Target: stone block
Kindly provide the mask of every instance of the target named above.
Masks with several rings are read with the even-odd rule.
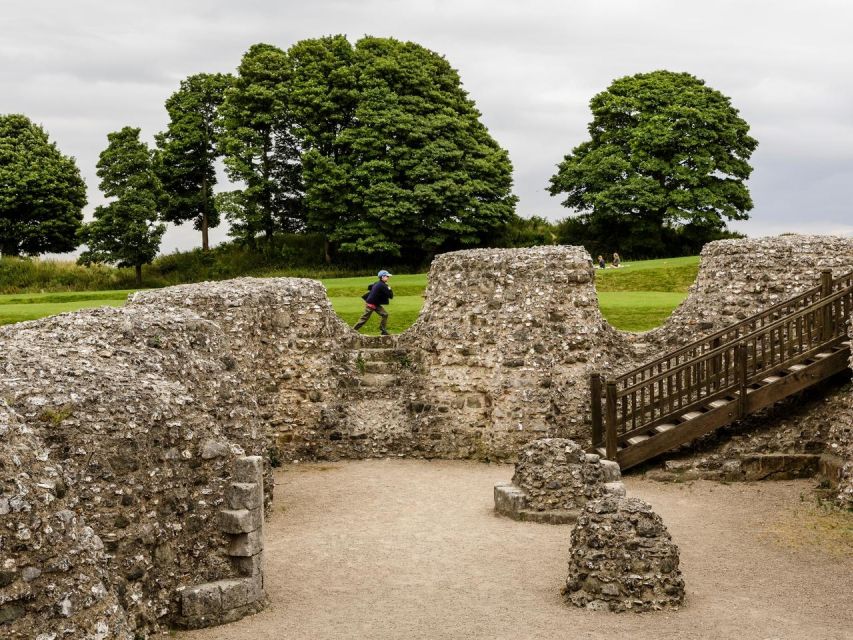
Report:
[[[262,483],[263,466],[261,456],[247,456],[235,459],[234,474],[233,478],[235,482],[248,483]]]
[[[226,503],[229,509],[236,510],[246,509],[250,510],[262,508],[263,504],[262,486],[257,483],[232,482],[225,490],[225,497]]]
[[[221,592],[221,607],[223,611],[245,606],[248,602],[248,582],[252,579],[233,579],[229,580],[222,580],[217,582]]]
[[[199,622],[205,619],[218,616],[221,610],[221,592],[217,583],[206,583],[186,588],[181,594],[181,607],[182,615],[188,619]]]
[[[512,517],[527,507],[527,499],[525,494],[521,489],[514,485],[509,483],[501,483],[494,486],[494,492],[495,510],[499,513]]]
[[[621,481],[621,470],[618,463],[616,461],[606,460],[600,460],[599,464],[600,464],[602,472],[602,480],[606,483]]]
[[[263,568],[263,553],[259,553],[252,556],[246,557],[233,557],[232,559],[238,571],[242,576],[251,577],[258,577],[262,576]]]
[[[616,482],[608,482],[604,483],[604,492],[607,494],[622,497],[626,497],[626,492],[624,484],[620,481]]]
[[[255,555],[259,553],[263,550],[263,530],[259,529],[248,533],[238,534],[232,537],[228,549],[228,555],[233,556],[247,557]]]
[[[248,533],[260,529],[263,521],[261,509],[240,509],[236,510],[223,510],[219,512],[219,528],[224,532],[232,534]]]

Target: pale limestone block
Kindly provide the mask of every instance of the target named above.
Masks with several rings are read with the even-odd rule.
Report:
[[[261,484],[253,483],[233,482],[225,489],[225,495],[226,503],[229,508],[234,510],[247,509],[251,510],[263,507],[263,497]]]
[[[262,483],[263,464],[260,456],[247,456],[235,459],[234,474],[233,481],[243,483]]]
[[[221,594],[219,586],[215,583],[206,583],[186,588],[181,594],[181,605],[182,615],[187,618],[198,619],[217,616],[221,610]]]
[[[248,533],[261,528],[263,520],[261,509],[241,509],[237,510],[223,510],[219,512],[219,527],[222,531],[232,534]]]
[[[233,536],[230,542],[228,550],[228,555],[233,556],[248,557],[260,553],[263,549],[263,530],[259,529],[248,533],[240,534]]]

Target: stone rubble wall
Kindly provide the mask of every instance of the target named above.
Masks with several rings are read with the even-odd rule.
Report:
[[[328,412],[355,377],[355,357],[351,348],[359,337],[336,316],[321,283],[313,280],[294,278],[241,278],[220,282],[207,282],[139,292],[130,297],[128,306],[145,308],[148,313],[159,314],[177,308],[183,308],[215,323],[228,338],[228,356],[232,367],[242,380],[243,390],[257,399],[266,432],[279,449],[275,451],[286,460],[317,457],[318,430]]]
[[[572,532],[569,559],[568,575],[563,593],[566,600],[572,604],[590,609],[619,612],[629,610],[637,612],[679,608],[684,598],[684,583],[679,567],[679,552],[659,515],[654,512],[648,504],[637,498],[607,496],[586,504]]]
[[[772,237],[714,241],[704,246],[700,258],[700,267],[695,284],[691,286],[688,297],[673,313],[663,326],[644,335],[644,340],[658,349],[670,349],[716,331],[816,286],[820,283],[820,272],[829,268],[835,278],[853,271],[853,238],[791,234]]]
[[[5,567],[0,602],[11,602],[17,592],[31,593],[6,612],[25,628],[36,619],[36,628],[66,628],[71,637],[85,637],[84,628],[71,623],[78,614],[88,621],[84,610],[98,611],[94,600],[120,608],[110,614],[99,613],[91,619],[121,628],[123,615],[129,633],[144,635],[168,624],[179,614],[178,587],[240,575],[227,552],[227,536],[217,530],[216,523],[234,459],[245,454],[265,455],[268,443],[256,405],[230,364],[227,337],[213,324],[189,312],[171,309],[152,314],[147,308],[132,307],[89,310],[0,328],[0,395],[21,425],[0,433],[4,454],[0,460],[6,478],[0,487],[1,525],[0,552]],[[39,462],[29,482],[21,481],[24,472],[10,467],[8,451],[20,431],[27,432],[33,454]],[[62,543],[61,534],[77,539],[79,548]],[[39,544],[21,544],[21,535]],[[45,544],[59,535],[59,545]],[[54,618],[40,619],[52,611]]]
[[[543,437],[585,438],[588,431],[588,375],[593,370],[610,370],[625,348],[624,340],[600,315],[588,253],[581,247],[555,246],[526,249],[470,250],[440,255],[432,262],[424,306],[417,322],[400,338],[400,344],[417,351],[424,383],[421,400],[412,406],[414,423],[425,456],[512,460],[521,444]]]
[[[587,454],[579,444],[568,439],[550,438],[531,442],[524,446],[519,453],[512,482],[527,494],[529,507],[537,510],[582,508],[587,502],[609,493],[607,485],[622,481],[617,463],[600,459],[596,454]]]
[[[432,265],[423,313],[411,329],[395,339],[360,337],[336,317],[320,282],[294,278],[250,279],[189,285],[135,294],[126,308],[78,312],[0,329],[0,401],[5,402],[0,440],[3,483],[0,487],[0,626],[19,630],[53,612],[41,626],[96,637],[106,625],[114,636],[154,631],[182,616],[182,588],[247,578],[229,552],[229,535],[217,525],[235,460],[243,455],[285,460],[356,458],[395,455],[512,461],[522,445],[540,438],[588,439],[588,376],[595,370],[606,374],[639,363],[668,346],[690,340],[815,285],[821,267],[831,267],[837,276],[853,268],[853,240],[801,236],[713,243],[704,249],[699,276],[688,298],[662,329],[635,337],[614,330],[600,316],[588,254],[579,247],[463,251],[439,256]],[[828,439],[850,461],[850,422],[840,416]],[[853,468],[844,466],[840,496],[850,496]],[[37,462],[16,464],[23,446]],[[271,501],[271,475],[266,473],[264,497]]]
[[[67,484],[67,471],[60,461],[51,460],[48,450],[23,419],[0,398],[0,636],[9,639],[31,639],[39,631],[44,638],[76,637],[132,639],[133,635],[116,590],[111,587],[109,564],[102,541],[88,523]]]
[[[224,509],[220,510],[218,528],[228,536],[228,548],[227,553],[238,568],[241,577],[221,580],[179,589],[181,600],[181,616],[175,621],[187,628],[202,628],[232,622],[263,609],[266,603],[263,568],[264,526],[263,464],[260,456],[237,458],[231,483],[226,488]]]
[[[827,453],[831,460],[830,468],[838,468],[834,481],[835,500],[842,507],[853,510],[853,385],[849,385],[843,389],[842,408],[830,416]],[[849,334],[853,341],[853,316],[851,316]],[[851,368],[853,368],[853,355],[851,355]]]
[[[495,512],[517,520],[562,524],[576,521],[581,508],[588,502],[606,495],[625,496],[625,491],[618,463],[602,459],[596,454],[587,454],[580,445],[569,439],[555,438],[547,438],[529,442],[519,451],[512,483],[500,483],[494,486]]]

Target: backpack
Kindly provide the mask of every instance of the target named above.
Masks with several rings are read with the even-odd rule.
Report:
[[[367,287],[367,293],[363,294],[361,298],[366,301],[369,296],[372,289],[375,283],[370,283]]]

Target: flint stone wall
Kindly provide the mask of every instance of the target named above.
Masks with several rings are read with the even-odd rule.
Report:
[[[610,370],[625,350],[624,340],[600,315],[588,253],[581,247],[555,246],[526,249],[470,250],[439,255],[432,263],[424,307],[416,324],[401,337],[400,344],[419,351],[424,384],[422,399],[413,409],[414,427],[420,437],[435,440],[425,453],[440,456],[513,460],[519,447],[530,440],[547,437],[584,438],[588,435],[588,375],[593,370]]]
[[[586,504],[572,532],[568,575],[563,593],[566,600],[572,604],[590,609],[619,612],[629,610],[640,612],[668,608],[678,608],[684,597],[684,583],[679,567],[679,552],[663,522],[648,504],[637,498],[607,496]]]
[[[227,552],[228,538],[215,527],[235,456],[266,453],[267,441],[254,400],[242,391],[242,383],[229,364],[227,338],[217,326],[189,312],[173,309],[151,314],[147,308],[132,307],[91,310],[0,328],[0,394],[17,423],[0,431],[2,484],[0,490],[0,554],[3,563],[0,602],[5,609],[4,637],[31,637],[33,629],[71,629],[72,637],[84,637],[94,622],[92,637],[123,637],[124,632],[143,635],[162,627],[179,614],[178,587],[240,574]],[[20,434],[27,433],[27,447],[38,462],[31,470],[15,462]],[[104,624],[113,631],[100,636]],[[79,611],[80,626],[73,622]]]
[[[561,524],[575,521],[581,508],[588,502],[608,494],[625,496],[625,489],[622,483],[619,465],[615,462],[601,459],[597,454],[587,454],[581,446],[569,439],[548,438],[533,441],[525,445],[519,453],[511,484],[502,483],[495,486],[494,491],[496,512],[514,519]]]
[[[853,238],[792,234],[781,236],[717,241],[706,244],[701,253],[699,274],[687,297],[662,327],[645,334],[645,340],[659,349],[672,348],[723,328],[818,285],[821,271],[828,268],[837,277],[853,271]]]

